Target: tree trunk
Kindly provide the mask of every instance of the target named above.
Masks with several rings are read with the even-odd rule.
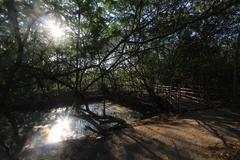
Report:
[[[239,33],[238,38],[236,44],[236,50],[234,52],[234,59],[233,74],[233,103],[236,104],[238,100],[238,69],[239,53],[240,38],[240,34]]]

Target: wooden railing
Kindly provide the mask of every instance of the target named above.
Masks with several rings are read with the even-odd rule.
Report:
[[[230,100],[232,95],[232,91],[230,89],[217,87],[210,87],[196,86],[198,85],[193,86],[185,87],[187,86],[182,87],[178,86],[179,87],[173,86],[159,85],[155,85],[155,93],[160,96],[167,98],[170,103],[174,106],[180,108],[180,107],[195,106],[208,106],[212,107],[221,105],[225,102],[229,101]],[[147,91],[143,89],[134,89],[130,86],[125,86],[121,88],[121,89],[129,93],[131,93],[140,96],[144,96],[148,95]],[[239,97],[240,95],[240,89],[239,91]]]
[[[232,93],[230,89],[224,88],[209,87],[195,86],[191,87],[193,88],[187,87],[180,87],[164,86],[160,86],[160,85],[156,87],[156,93],[167,98],[168,98],[169,102],[174,105],[178,108],[192,106],[203,106],[216,107],[221,105],[225,102],[227,102],[231,101]],[[240,96],[240,89],[238,92],[238,96]]]
[[[205,106],[212,107],[219,106],[226,102],[230,102],[232,99],[232,92],[231,88],[223,87],[206,86],[204,87],[200,85],[182,86],[174,86],[158,85],[154,85],[155,87],[155,93],[160,96],[167,98],[170,103],[174,106],[178,108],[184,107],[195,106]],[[124,85],[119,89],[127,93],[141,97],[143,97],[148,96],[148,92],[145,89],[134,87],[130,85]],[[238,97],[240,97],[240,89],[238,92]]]

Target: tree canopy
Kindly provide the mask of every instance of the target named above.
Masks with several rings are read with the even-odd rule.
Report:
[[[156,93],[156,86],[173,86],[190,87],[198,85],[207,88],[223,89],[229,101],[237,100],[240,75],[239,58],[240,34],[240,0],[214,0],[210,1],[198,0],[75,0],[0,0],[0,104],[1,110],[9,119],[13,119],[10,114],[15,104],[16,100],[36,94],[41,94],[45,96],[63,91],[70,90],[83,100],[87,91],[92,90],[101,90],[108,88],[108,90],[118,91],[126,89],[131,90],[140,90],[147,92],[152,99],[165,111],[164,102]]]

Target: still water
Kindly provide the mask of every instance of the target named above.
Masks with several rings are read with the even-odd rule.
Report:
[[[83,137],[92,133],[92,132],[86,129],[86,126],[91,126],[93,129],[94,127],[86,121],[82,119],[71,116],[75,113],[75,109],[70,106],[68,107],[63,107],[55,108],[41,115],[41,120],[39,124],[34,126],[31,133],[28,138],[25,145],[24,149],[30,149],[43,146],[49,144],[53,144],[55,143],[72,139],[77,139]],[[125,120],[128,123],[138,120],[142,118],[141,114],[126,107],[116,104],[107,101],[105,109],[105,114]],[[98,115],[104,115],[104,110],[103,103],[93,103],[89,105],[89,109]],[[39,113],[37,111],[33,117],[39,117]],[[84,105],[80,107],[85,107]]]

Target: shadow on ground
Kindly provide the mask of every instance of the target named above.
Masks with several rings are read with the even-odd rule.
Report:
[[[140,160],[143,159],[159,160],[164,159],[178,160],[211,159],[232,159],[228,157],[224,157],[224,153],[233,148],[240,148],[232,146],[240,146],[240,115],[227,110],[219,109],[217,110],[212,110],[200,111],[189,114],[185,114],[175,117],[168,117],[164,115],[155,117],[133,124],[133,127],[127,128],[120,130],[114,131],[109,135],[101,139],[89,138],[81,141],[75,140],[60,143],[53,146],[46,146],[42,148],[35,149],[25,155],[25,159],[53,159],[65,160],[69,159],[73,160],[84,159],[88,160],[103,159],[107,160],[112,159]],[[233,159],[240,159],[239,151],[234,151]]]

